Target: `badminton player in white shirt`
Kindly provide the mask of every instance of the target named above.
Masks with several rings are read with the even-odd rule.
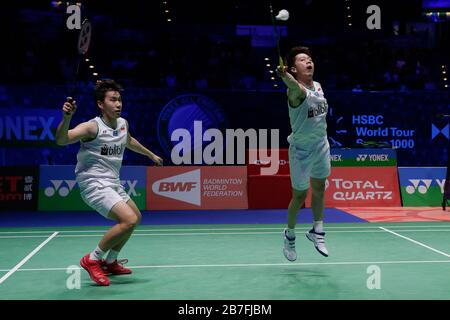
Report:
[[[306,233],[306,237],[312,242],[319,253],[327,257],[328,251],[325,245],[325,234],[323,230],[324,196],[326,179],[330,174],[330,149],[327,137],[327,130],[326,118],[328,106],[320,83],[313,81],[314,65],[309,49],[305,47],[294,47],[288,52],[286,60],[287,66],[278,66],[277,73],[287,87],[288,105],[289,115],[292,132],[288,137],[290,169],[292,192],[292,198],[288,208],[288,224],[283,234],[284,240],[284,255],[290,261],[295,261],[297,257],[295,246],[295,230],[297,215],[304,203],[307,195],[308,189],[312,188],[312,209],[314,217],[314,223],[312,229]]]
[[[82,199],[92,208],[105,217],[118,222],[103,237],[93,251],[87,254],[80,260],[80,264],[89,274],[93,281],[102,286],[106,286],[110,284],[107,274],[130,274],[131,270],[124,267],[117,259],[119,252],[129,239],[135,228],[140,223],[141,214],[133,200],[128,196],[120,182],[119,172],[121,167],[125,148],[144,155],[148,157],[158,165],[162,165],[162,159],[146,148],[130,135],[128,123],[124,118],[120,117],[122,108],[121,86],[112,80],[97,81],[95,89],[95,95],[96,103],[101,112],[101,116],[80,124],[69,131],[71,119],[76,110],[76,102],[69,97],[63,107],[63,118],[57,129],[56,136],[57,145],[65,145],[80,142],[80,149],[77,155],[76,178],[79,185]],[[106,259],[102,259],[107,254]]]

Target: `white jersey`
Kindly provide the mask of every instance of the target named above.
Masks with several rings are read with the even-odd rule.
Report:
[[[97,135],[93,140],[85,141],[80,141],[80,149],[77,155],[77,163],[75,171],[76,177],[79,183],[90,179],[99,180],[115,184],[119,182],[119,174],[122,163],[123,155],[127,144],[128,134],[128,127],[125,119],[121,118],[117,118],[117,127],[114,129],[107,125],[99,116],[91,120],[96,122],[98,127]]]
[[[311,146],[317,143],[322,142],[327,139],[327,130],[326,118],[328,107],[321,85],[317,82],[313,82],[314,86],[314,90],[311,90],[305,87],[307,95],[305,99],[300,106],[293,108],[288,104],[290,121],[292,132],[288,137],[288,143],[300,146]]]

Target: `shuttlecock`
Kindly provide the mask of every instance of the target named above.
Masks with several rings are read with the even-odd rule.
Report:
[[[289,12],[287,10],[283,9],[281,10],[280,10],[278,14],[275,18],[278,20],[280,20],[285,21],[289,19]]]

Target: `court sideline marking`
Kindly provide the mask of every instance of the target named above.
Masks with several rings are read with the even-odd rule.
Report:
[[[226,267],[266,267],[311,266],[347,265],[366,265],[389,264],[415,264],[438,263],[450,263],[450,260],[403,260],[399,261],[365,261],[357,262],[353,261],[341,262],[327,262],[283,263],[239,264],[209,264],[187,265],[156,265],[150,266],[146,265],[142,266],[129,266],[130,268],[137,269],[150,269],[173,268],[203,268]],[[29,269],[22,269],[18,270],[19,272],[42,271],[66,271],[68,268],[31,268]],[[0,270],[1,272],[6,270]]]
[[[407,237],[399,234],[395,232],[383,227],[378,227],[381,229],[385,231],[395,235],[399,237],[409,241],[426,248],[440,254],[450,258],[450,255],[438,250],[413,239]]]
[[[274,234],[278,234],[281,232],[262,231],[264,232],[202,232],[198,233],[194,232],[184,233],[175,232],[169,233],[143,233],[135,232],[132,237],[145,236],[190,236],[219,235],[255,235]],[[64,234],[63,236],[64,231],[59,232],[58,238],[82,238],[97,237],[101,237],[105,234],[99,232],[106,232],[104,231],[96,231],[100,233],[94,234]],[[384,230],[374,229],[372,230],[343,230],[327,231],[327,233],[384,233]],[[0,236],[0,239],[44,238],[48,235],[11,235],[9,236]],[[432,230],[416,229],[412,229],[408,230],[397,230],[404,232],[449,232],[450,229],[436,229]],[[149,231],[157,232],[159,230],[144,230]],[[42,233],[46,233],[44,230]]]
[[[23,265],[50,241],[56,236],[58,235],[58,232],[55,232],[50,236],[43,242],[31,252],[15,266],[4,275],[0,280],[0,285],[5,281],[15,272]]]

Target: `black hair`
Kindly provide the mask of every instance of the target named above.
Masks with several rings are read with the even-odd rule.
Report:
[[[295,57],[299,54],[303,53],[308,55],[308,56],[312,58],[312,56],[309,48],[307,47],[301,46],[297,46],[290,49],[286,56],[286,60],[288,68],[288,72],[290,72],[290,69],[295,66]]]
[[[96,83],[94,91],[95,101],[97,104],[97,101],[104,101],[106,94],[106,92],[111,91],[116,91],[120,92],[124,90],[123,89],[122,86],[115,82],[114,80],[109,79],[107,80],[98,80]]]

